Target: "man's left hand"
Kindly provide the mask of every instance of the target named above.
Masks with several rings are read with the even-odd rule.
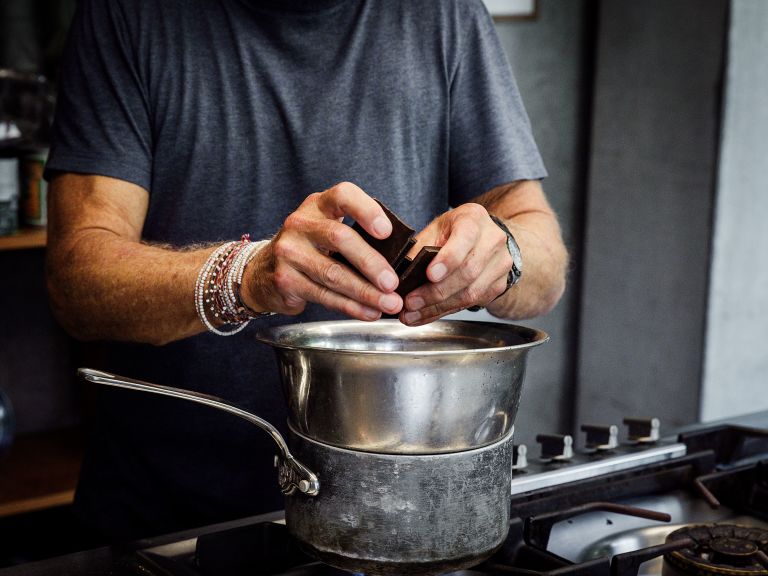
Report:
[[[426,324],[446,315],[477,305],[485,306],[505,291],[509,272],[512,267],[512,258],[506,246],[506,235],[490,217],[484,206],[469,202],[439,216],[417,235],[417,251],[420,246],[427,245],[440,246],[440,251],[427,269],[428,282],[406,296],[404,308],[400,315],[401,321],[412,326]]]

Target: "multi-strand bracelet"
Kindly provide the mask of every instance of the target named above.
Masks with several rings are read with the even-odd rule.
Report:
[[[195,289],[195,303],[198,316],[209,331],[222,336],[228,336],[240,332],[253,318],[271,314],[253,312],[242,301],[240,295],[243,273],[246,266],[269,241],[251,242],[248,234],[242,236],[241,240],[228,242],[217,248],[209,257],[201,268],[197,278]],[[225,325],[234,326],[229,330],[221,330],[213,324],[217,320]]]

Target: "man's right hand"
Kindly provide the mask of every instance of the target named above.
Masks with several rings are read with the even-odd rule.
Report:
[[[401,297],[393,292],[398,285],[398,278],[386,259],[369,245],[350,227],[341,222],[346,215],[353,218],[369,233],[379,239],[387,238],[392,230],[392,225],[379,204],[356,185],[344,181],[325,191],[308,196],[298,209],[287,217],[280,231],[246,268],[241,293],[244,303],[255,311],[267,311],[290,315],[300,314],[308,301],[357,319],[371,321],[378,319],[382,313],[398,314],[403,305]],[[332,252],[340,252],[361,274],[351,270],[331,257]]]

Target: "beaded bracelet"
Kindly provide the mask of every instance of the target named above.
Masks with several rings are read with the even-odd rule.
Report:
[[[195,287],[195,304],[198,317],[210,332],[223,336],[233,335],[241,331],[253,318],[273,314],[269,312],[260,313],[254,312],[242,303],[240,295],[243,273],[246,266],[269,241],[251,242],[248,233],[238,241],[227,242],[216,249],[209,257],[199,271]],[[222,330],[216,327],[209,318],[208,311],[213,318],[221,320],[225,324],[230,324],[234,326],[231,330]]]
[[[246,266],[269,241],[243,243],[235,247],[229,254],[222,266],[222,271],[214,280],[214,296],[217,308],[220,312],[222,320],[228,323],[236,323],[245,322],[254,318],[270,314],[263,312],[259,313],[251,310],[243,303],[240,294],[243,273]]]

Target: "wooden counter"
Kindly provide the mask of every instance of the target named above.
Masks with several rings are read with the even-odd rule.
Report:
[[[83,443],[81,430],[68,429],[25,435],[16,438],[9,452],[0,459],[0,518],[72,503],[83,455]]]
[[[47,240],[47,232],[45,228],[22,228],[15,234],[8,236],[0,236],[0,251],[7,250],[14,250],[34,248],[42,248],[46,246]]]

